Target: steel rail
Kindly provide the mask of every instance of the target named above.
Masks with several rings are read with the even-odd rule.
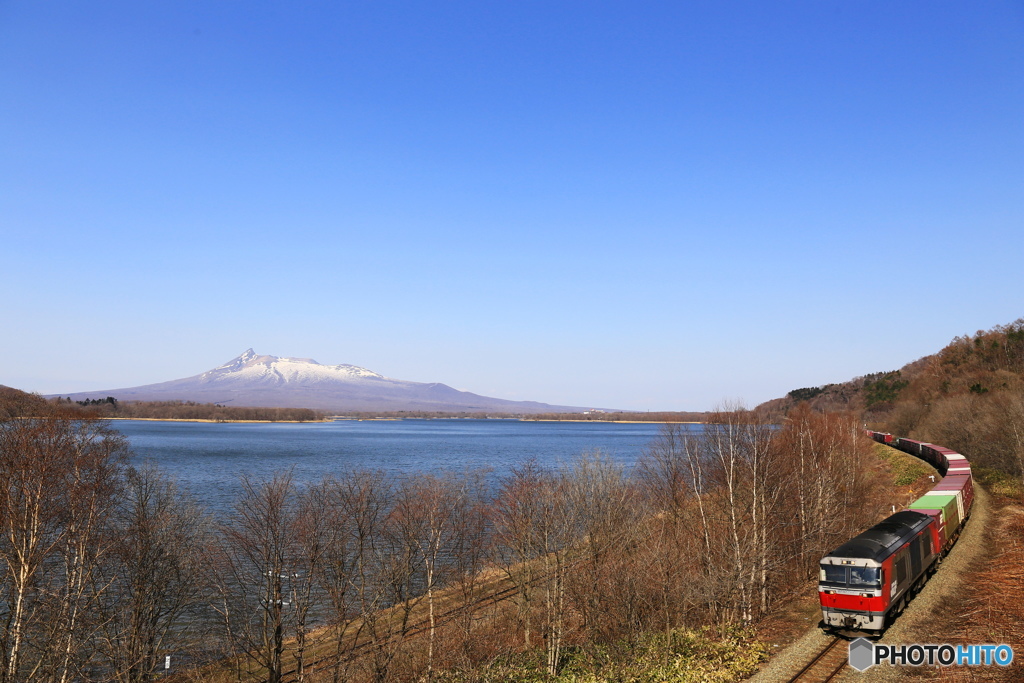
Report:
[[[829,643],[814,656],[814,658],[789,679],[789,683],[796,683],[799,681],[812,681],[814,678],[811,673],[812,669],[824,661],[827,656],[835,651],[836,646],[840,643],[845,641],[838,637],[834,637]],[[847,664],[845,656],[836,669],[832,670],[826,677],[817,679],[823,682],[830,681],[838,675]]]

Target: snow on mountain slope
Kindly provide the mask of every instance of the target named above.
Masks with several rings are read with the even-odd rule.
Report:
[[[137,387],[70,394],[71,399],[115,397],[119,400],[154,401],[175,400],[259,407],[300,407],[331,411],[412,411],[537,413],[544,412],[576,412],[583,408],[552,405],[529,401],[508,401],[456,390],[442,383],[421,383],[392,379],[367,369],[348,364],[323,365],[311,359],[259,355],[249,348],[241,355],[216,368],[192,377]]]
[[[219,367],[199,375],[200,382],[211,382],[232,381],[270,383],[312,383],[336,381],[348,381],[368,378],[387,379],[382,375],[354,365],[322,365],[313,359],[297,358],[284,358],[268,355],[257,355],[251,348],[238,357]]]

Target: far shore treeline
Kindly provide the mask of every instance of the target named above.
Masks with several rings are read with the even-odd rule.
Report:
[[[8,387],[0,386],[0,416],[41,416],[58,406],[64,412],[102,419],[153,419],[176,420],[309,422],[325,419],[327,413],[304,408],[277,408],[229,406],[212,403],[200,403],[189,401],[155,401],[151,402],[119,401],[114,397],[78,401],[60,397],[49,399]]]
[[[597,410],[579,413],[554,413],[532,414],[463,411],[459,412],[431,411],[330,411],[301,408],[249,407],[189,401],[123,401],[111,396],[103,398],[79,400],[60,397],[48,399],[16,389],[0,385],[0,416],[37,416],[45,414],[54,406],[59,406],[62,410],[96,418],[113,419],[199,420],[216,422],[249,421],[311,422],[333,419],[520,419],[542,421],[645,422],[656,423],[692,423],[707,421],[707,412],[663,411],[652,412],[606,411]]]

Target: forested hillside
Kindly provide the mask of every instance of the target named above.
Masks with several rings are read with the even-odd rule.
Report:
[[[786,397],[762,404],[757,409],[778,419],[800,402],[806,402],[817,411],[849,410],[863,415],[868,426],[901,435],[941,444],[970,455],[971,463],[1024,480],[1024,323],[1023,319],[955,339],[938,353],[919,359],[895,371],[875,373],[843,383],[792,390]]]
[[[47,401],[37,394],[32,394],[9,387],[0,384],[0,419],[24,416],[35,416],[40,415],[49,410],[49,405]]]

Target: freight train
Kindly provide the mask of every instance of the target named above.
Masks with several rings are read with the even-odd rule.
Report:
[[[934,467],[943,477],[938,484],[903,510],[891,516],[840,546],[823,558],[820,563],[819,594],[823,617],[818,626],[828,633],[843,635],[880,635],[903,610],[911,598],[921,589],[958,538],[969,516],[974,498],[974,489],[970,463],[963,455],[941,446],[903,438],[894,438],[891,434],[868,431],[870,438],[923,459]]]

